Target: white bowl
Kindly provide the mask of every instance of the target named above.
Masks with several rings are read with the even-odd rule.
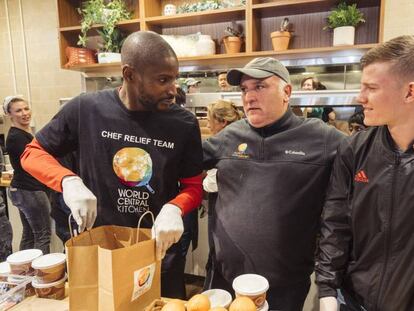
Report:
[[[212,308],[217,307],[221,307],[228,308],[230,305],[232,301],[232,297],[230,293],[224,290],[220,289],[209,289],[211,290],[204,291],[202,294],[208,297],[210,301],[211,307]]]

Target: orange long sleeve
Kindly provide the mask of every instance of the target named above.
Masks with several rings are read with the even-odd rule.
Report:
[[[176,205],[182,209],[183,216],[196,208],[201,204],[203,191],[202,188],[202,174],[195,176],[187,178],[181,178],[180,181],[181,186],[181,190],[177,196],[172,200],[169,203]]]
[[[62,188],[61,184],[63,177],[68,176],[77,175],[70,170],[64,167],[51,155],[45,150],[43,148],[35,138],[28,144],[20,158],[21,164],[24,170],[25,170],[34,177],[44,184],[53,189],[59,192],[62,192]]]

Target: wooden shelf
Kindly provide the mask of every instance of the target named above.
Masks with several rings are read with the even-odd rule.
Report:
[[[337,4],[337,0],[247,0],[246,6],[190,13],[186,13],[169,16],[161,16],[166,0],[132,0],[130,6],[134,13],[135,19],[124,21],[118,24],[119,28],[127,33],[139,30],[152,30],[164,35],[185,35],[198,32],[211,36],[213,40],[219,41],[223,36],[226,28],[233,20],[243,26],[245,34],[245,52],[232,55],[226,54],[218,54],[211,56],[179,58],[180,69],[185,71],[196,70],[226,69],[243,65],[252,58],[262,56],[275,56],[283,60],[295,59],[318,58],[324,55],[338,55],[343,56],[348,54],[359,55],[382,40],[383,19],[385,0],[358,0],[358,6],[365,15],[366,23],[362,24],[356,29],[354,46],[340,47],[332,47],[332,32],[322,30],[326,23],[326,19],[332,7]],[[62,67],[66,62],[65,49],[69,46],[76,46],[81,29],[80,24],[80,16],[76,9],[79,5],[79,0],[56,0],[58,9],[60,58]],[[289,17],[293,27],[293,36],[287,51],[279,52],[272,51],[270,33],[278,29],[284,17]],[[71,67],[70,70],[78,70],[89,74],[113,72],[120,73],[120,63],[114,64],[97,64],[86,66]],[[90,34],[94,35],[103,25],[93,25]],[[173,3],[178,6],[186,2],[186,0],[174,0]],[[223,45],[218,52],[224,53]]]
[[[189,13],[179,14],[171,16],[163,16],[149,17],[145,19],[145,22],[151,25],[164,26],[166,27],[171,26],[194,25],[201,24],[208,24],[221,22],[225,22],[233,20],[245,20],[245,7],[239,7],[237,8],[222,9],[216,10],[206,11],[193,13]]]
[[[362,55],[363,53],[376,45],[377,44],[364,44],[360,45],[337,47],[325,47],[305,49],[301,49],[289,50],[281,52],[269,51],[261,51],[248,53],[228,54],[219,54],[207,56],[179,58],[179,63],[181,68],[196,66],[199,68],[205,67],[212,68],[216,67],[228,69],[232,67],[242,66],[252,59],[258,57],[274,56],[280,60],[287,60],[305,58],[315,58],[329,56],[333,57],[358,56]],[[84,72],[90,74],[108,72],[116,73],[120,74],[121,70],[121,63],[112,63],[108,64],[94,64],[82,66],[75,66],[68,69]]]
[[[140,26],[140,20],[138,19],[130,19],[132,20],[128,20],[122,21],[117,24],[120,29],[127,31],[129,30],[134,31],[139,30]],[[60,33],[61,32],[75,32],[80,33],[81,29],[81,26],[71,26],[67,27],[63,27],[59,28]],[[104,26],[101,24],[95,24],[89,29],[93,30],[102,28]]]

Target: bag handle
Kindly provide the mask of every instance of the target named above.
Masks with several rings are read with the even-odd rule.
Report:
[[[70,213],[68,217],[68,222],[69,230],[71,237],[71,242],[73,247],[74,245],[73,238],[79,235],[78,229],[73,229],[72,226],[71,221],[71,217],[74,220],[72,213]],[[90,240],[91,240],[91,244],[93,245],[93,239],[92,241],[91,231],[89,230],[85,230],[88,232]]]
[[[150,211],[149,210],[144,213],[143,213],[139,219],[137,227],[138,231],[137,229],[137,237],[134,244],[139,242],[139,240],[140,230],[139,230],[141,226],[141,221],[143,220],[144,216],[149,215],[151,216],[152,222],[155,228],[154,214]]]

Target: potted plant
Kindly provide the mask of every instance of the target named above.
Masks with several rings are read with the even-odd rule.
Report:
[[[274,51],[283,51],[288,49],[289,44],[291,36],[290,25],[289,19],[288,18],[284,18],[281,23],[279,31],[276,31],[271,33],[272,44]]]
[[[231,54],[239,53],[240,52],[244,37],[241,25],[234,22],[232,22],[232,26],[231,27],[227,27],[225,31],[226,35],[223,39],[224,44],[226,51],[226,53]]]
[[[346,2],[340,2],[336,8],[331,12],[327,19],[327,25],[324,29],[330,28],[334,30],[333,46],[350,45],[354,44],[355,31],[355,27],[360,23],[364,23],[365,21],[363,13],[358,9],[356,3],[354,4],[347,5]]]
[[[78,45],[86,47],[87,41],[87,34],[90,28],[95,24],[102,24],[102,29],[98,29],[97,31],[101,38],[101,42],[98,55],[98,63],[119,62],[120,60],[120,55],[119,53],[125,36],[116,26],[118,22],[131,18],[131,12],[128,11],[123,0],[113,0],[106,3],[102,0],[90,0],[83,3],[80,13],[82,15],[81,28],[81,33],[79,37]]]

